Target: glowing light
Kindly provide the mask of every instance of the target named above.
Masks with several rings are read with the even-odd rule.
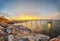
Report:
[[[48,23],[47,25],[49,30],[51,27],[51,23]]]
[[[50,22],[48,22],[47,27],[48,27],[46,33],[50,33],[49,32],[52,26],[52,23]]]
[[[15,18],[9,17],[7,17],[7,19],[12,20],[35,20],[40,19],[40,18],[33,16],[27,16],[29,15],[25,16],[23,15]]]
[[[18,17],[17,20],[30,20],[39,19],[39,18],[31,16],[20,16],[22,17]]]

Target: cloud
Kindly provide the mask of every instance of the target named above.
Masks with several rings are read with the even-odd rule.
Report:
[[[59,20],[60,18],[60,12],[57,12],[53,13],[53,14],[48,16],[48,19],[54,19],[57,20],[55,19]]]
[[[16,1],[12,2],[12,0],[10,1],[5,1],[8,3],[4,6],[6,7],[4,8],[8,10],[8,14],[12,16],[13,17],[15,17],[16,15],[16,17],[24,15],[33,16],[34,16],[45,19],[54,19],[55,18],[56,20],[56,17],[59,18],[56,16],[60,15],[53,12],[57,12],[58,7],[54,4],[57,4],[50,1],[46,1],[42,2],[38,1],[18,1],[20,2]]]

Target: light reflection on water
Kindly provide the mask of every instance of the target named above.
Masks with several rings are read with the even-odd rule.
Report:
[[[47,28],[47,25],[49,21],[27,21],[29,22],[20,23],[20,25],[24,25],[22,26],[35,30],[36,29],[47,30],[48,26]],[[59,26],[60,28],[60,21],[56,20],[58,21],[50,21],[52,22],[52,26],[50,27],[53,29],[60,29]]]

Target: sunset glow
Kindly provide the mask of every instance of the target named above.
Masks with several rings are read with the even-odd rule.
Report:
[[[35,18],[35,20],[40,18],[32,16],[22,16],[20,17],[15,18],[18,20],[34,20]]]

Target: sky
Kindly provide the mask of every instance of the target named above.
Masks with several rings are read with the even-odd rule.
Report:
[[[0,0],[0,15],[6,13],[6,14],[12,16],[10,17],[14,17],[27,16],[34,16],[40,18],[47,19],[45,18],[51,19],[49,18],[55,19],[53,18],[58,19],[60,19],[60,0]],[[8,17],[9,17],[9,16],[8,15]]]

